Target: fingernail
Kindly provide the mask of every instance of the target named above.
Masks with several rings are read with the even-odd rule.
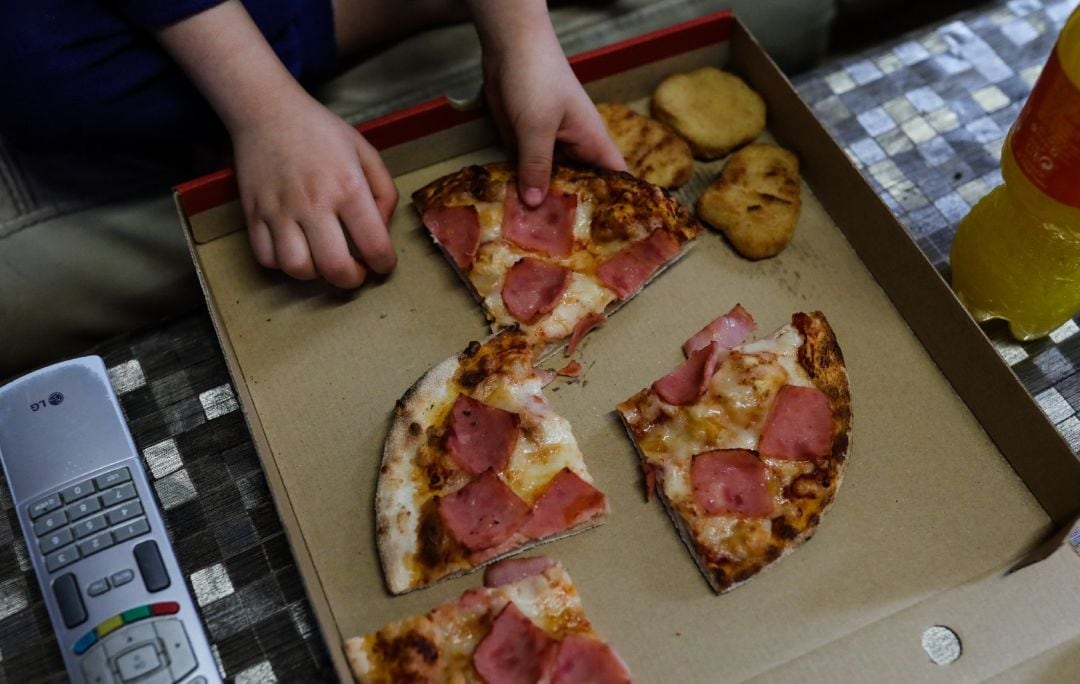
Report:
[[[537,187],[530,187],[525,189],[523,196],[523,199],[527,205],[536,206],[542,202],[543,194],[541,189]]]

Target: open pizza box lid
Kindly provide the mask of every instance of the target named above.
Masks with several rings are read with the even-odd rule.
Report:
[[[595,100],[643,103],[663,76],[711,63],[741,76],[767,100],[769,134],[800,157],[804,203],[794,241],[782,255],[758,263],[739,258],[718,234],[707,232],[687,256],[588,337],[578,356],[587,371],[580,381],[558,380],[545,391],[557,411],[569,419],[596,483],[610,497],[612,517],[598,529],[540,547],[570,571],[596,630],[618,648],[640,682],[748,680],[940,681],[1059,677],[1080,670],[1080,597],[1080,568],[1073,553],[1064,551],[1010,575],[1004,571],[1055,530],[1068,526],[1080,508],[1080,464],[908,236],[738,20],[724,12],[580,56],[573,65]],[[232,377],[318,620],[342,679],[350,677],[339,647],[344,639],[421,612],[480,583],[477,573],[397,598],[385,592],[375,547],[373,500],[383,441],[394,403],[428,368],[488,334],[484,316],[423,229],[408,197],[426,182],[467,164],[502,159],[493,128],[479,111],[456,109],[444,98],[359,127],[383,153],[403,197],[390,226],[400,263],[391,278],[348,295],[265,272],[252,260],[231,172],[221,172],[177,187],[177,204]],[[739,301],[766,335],[800,310],[824,310],[838,336],[850,374],[854,421],[849,467],[834,504],[812,541],[746,585],[719,597],[708,588],[660,506],[643,500],[637,457],[613,412],[613,407],[678,364],[682,340]],[[694,179],[676,195],[690,205],[723,164],[697,165]]]

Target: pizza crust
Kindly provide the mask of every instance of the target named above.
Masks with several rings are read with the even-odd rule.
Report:
[[[377,545],[387,587],[392,594],[399,594],[408,591],[412,582],[412,573],[407,559],[416,551],[419,521],[416,508],[413,504],[417,491],[412,477],[415,454],[427,438],[426,430],[410,427],[416,424],[422,428],[431,424],[423,409],[446,403],[447,389],[460,367],[460,355],[445,360],[432,368],[415,383],[396,404],[386,440],[377,484],[375,509]]]

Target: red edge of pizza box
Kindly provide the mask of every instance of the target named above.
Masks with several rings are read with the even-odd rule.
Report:
[[[639,681],[955,681],[993,678],[1058,680],[1080,670],[1080,598],[1076,557],[1063,551],[1011,574],[1005,569],[1071,522],[1080,508],[1080,464],[932,267],[737,18],[723,12],[576,57],[574,66],[595,100],[643,103],[664,75],[708,64],[726,67],[744,78],[767,101],[769,135],[800,156],[804,204],[794,241],[782,255],[759,263],[740,259],[716,233],[706,232],[688,255],[587,338],[577,356],[587,371],[581,380],[560,379],[546,390],[555,408],[570,420],[595,480],[611,499],[612,517],[600,528],[539,548],[570,571],[596,629],[619,649]],[[502,158],[493,128],[479,111],[456,109],[443,98],[358,126],[383,152],[403,197],[390,226],[401,261],[393,276],[349,295],[264,272],[250,256],[231,170],[179,185],[175,198],[230,372],[323,635],[342,679],[350,677],[338,645],[347,638],[429,609],[481,582],[478,573],[395,598],[385,591],[374,542],[373,499],[383,440],[394,401],[431,366],[488,334],[483,315],[427,236],[409,199],[412,190],[463,165]],[[658,503],[644,503],[636,454],[613,413],[614,406],[678,364],[681,341],[737,302],[749,309],[766,335],[800,310],[824,310],[836,332],[850,373],[854,428],[846,478],[813,540],[739,589],[717,597],[710,591]],[[961,656],[947,667],[933,663],[922,643],[925,629],[943,624],[959,637]],[[723,164],[697,165],[693,181],[676,196],[690,205]]]

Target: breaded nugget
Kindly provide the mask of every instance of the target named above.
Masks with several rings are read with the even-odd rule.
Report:
[[[705,191],[697,202],[697,213],[704,222],[722,232],[740,254],[751,259],[760,259],[776,255],[787,246],[795,229],[801,206],[797,156],[789,151],[770,144],[752,144],[733,154],[721,174]]]
[[[597,107],[612,138],[626,162],[630,173],[650,183],[667,188],[677,188],[688,182],[693,170],[693,159],[689,144],[663,124],[639,114],[626,105],[618,103],[601,103]]]
[[[669,126],[689,142],[695,157],[706,159],[718,158],[753,140],[765,129],[765,101],[738,77],[713,67],[705,67],[695,71],[669,76],[657,88],[652,97],[651,110],[654,117]]]

